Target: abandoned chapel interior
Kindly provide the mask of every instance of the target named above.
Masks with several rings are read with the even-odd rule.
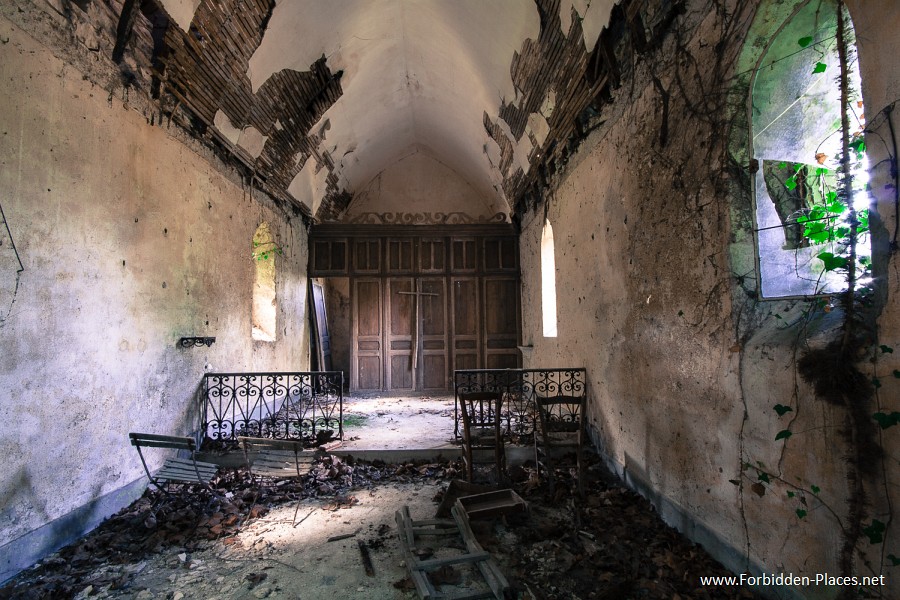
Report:
[[[584,448],[625,487],[648,499],[660,517],[734,573],[883,578],[880,588],[790,581],[757,589],[764,598],[900,598],[900,360],[900,186],[897,163],[900,117],[900,1],[882,0],[9,0],[0,3],[0,445],[0,582],[10,579],[139,498],[149,483],[129,432],[191,437],[201,449],[237,439],[313,435],[315,443],[340,441],[342,422],[320,398],[450,398],[450,430],[461,436],[460,396],[496,401],[509,433],[540,430],[545,401],[580,398]],[[297,402],[325,416],[281,418]],[[164,453],[148,458],[148,473],[163,466]]]

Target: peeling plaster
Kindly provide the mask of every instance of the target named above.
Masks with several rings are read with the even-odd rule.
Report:
[[[241,134],[241,129],[234,126],[227,115],[221,110],[221,109],[216,112],[214,119],[214,125],[233,145],[237,145]]]
[[[189,31],[194,15],[202,0],[160,0],[163,7],[169,15],[179,26],[185,32]]]
[[[265,146],[268,137],[263,135],[255,128],[251,126],[242,130],[240,137],[237,143],[255,159],[259,157]]]
[[[542,146],[550,130],[547,120],[540,113],[533,113],[529,118],[526,130],[526,134],[530,133],[534,135],[537,142],[537,146]],[[526,135],[522,137],[525,139]]]
[[[356,192],[380,172],[417,146],[428,147],[429,153],[472,184],[483,195],[507,205],[495,187],[494,167],[483,158],[483,146],[489,139],[482,126],[482,114],[497,115],[503,99],[515,96],[509,65],[524,40],[539,34],[539,19],[535,5],[514,0],[486,3],[480,0],[411,3],[392,0],[375,4],[361,0],[324,3],[316,0],[277,3],[260,46],[249,60],[247,75],[255,91],[272,74],[284,68],[303,69],[324,55],[331,71],[343,70],[342,85],[344,95],[325,113],[333,126],[328,138],[335,157],[343,157],[350,148],[355,148],[354,159],[335,166],[339,180],[346,181],[350,193]]]
[[[315,157],[309,156],[301,169],[293,179],[288,187],[288,191],[293,197],[307,205],[315,215],[325,194],[327,186],[327,170],[318,168]]]
[[[567,34],[571,25],[572,17],[571,12],[573,8],[582,19],[583,37],[586,49],[590,50],[594,45],[602,29],[607,26],[611,12],[617,0],[563,0],[560,4],[560,21],[563,34]]]

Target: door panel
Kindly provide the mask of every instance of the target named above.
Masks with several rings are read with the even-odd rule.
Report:
[[[518,366],[519,358],[517,347],[519,314],[518,281],[513,277],[484,277],[483,282],[484,314],[484,344],[485,364],[487,368],[514,368]]]
[[[471,369],[478,368],[480,364],[480,343],[479,339],[480,315],[478,296],[478,278],[472,277],[456,277],[451,280],[453,292],[452,297],[452,326],[451,333],[452,345],[453,369]]]
[[[353,349],[353,367],[351,373],[351,385],[355,390],[368,391],[382,391],[383,358],[382,353],[382,282],[378,279],[355,279],[352,288],[353,304],[352,313],[354,328],[352,339]]]
[[[421,360],[417,363],[418,390],[447,390],[449,378],[447,338],[448,326],[446,283],[446,278],[423,278],[418,281],[421,294],[418,298],[419,304],[421,341],[419,348]]]
[[[388,356],[386,390],[413,390],[413,373],[412,366],[414,349],[413,344],[414,340],[413,331],[415,315],[414,279],[408,278],[390,278],[386,280],[385,296]]]
[[[519,366],[520,305],[518,273],[518,244],[514,235],[495,236],[463,233],[448,228],[447,233],[372,235],[345,238],[351,279],[353,329],[351,386],[357,391],[435,392],[451,390],[453,369],[510,368]],[[322,268],[332,268],[332,262],[340,262],[341,252],[339,248],[327,262],[322,257]]]

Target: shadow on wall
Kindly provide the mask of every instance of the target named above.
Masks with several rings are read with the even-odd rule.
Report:
[[[91,490],[91,496],[94,500],[71,512],[49,522],[35,530],[30,531],[0,547],[0,585],[24,569],[29,567],[42,558],[84,535],[121,508],[116,502],[110,503],[108,497],[101,496],[102,485],[98,484]],[[33,490],[32,479],[26,469],[21,469],[13,480],[12,493],[2,493],[3,502],[0,506],[0,522],[7,522],[15,519],[15,504],[36,508],[43,504]],[[41,508],[41,520],[47,521],[51,517]],[[123,506],[128,504],[136,498],[129,497]],[[143,493],[143,485],[139,489]]]

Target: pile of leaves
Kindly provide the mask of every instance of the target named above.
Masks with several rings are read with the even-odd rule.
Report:
[[[742,599],[758,597],[744,587],[700,587],[700,577],[731,575],[702,549],[663,523],[647,500],[621,487],[605,473],[596,458],[591,459],[583,499],[577,495],[573,471],[559,469],[553,491],[528,466],[515,468],[510,486],[530,504],[528,515],[472,523],[481,545],[495,557],[514,589],[513,597],[530,600],[633,599],[685,600],[689,598]],[[190,568],[191,554],[219,538],[226,545],[237,543],[240,529],[277,506],[307,498],[325,499],[324,509],[337,510],[357,503],[353,493],[387,483],[449,482],[462,476],[459,462],[386,464],[360,462],[323,454],[304,477],[277,481],[255,479],[244,469],[224,471],[209,490],[198,487],[175,488],[169,495],[149,489],[142,498],[112,517],[87,536],[53,554],[0,589],[0,599],[86,598],[85,590],[107,588],[112,591],[126,588],[154,555],[167,552],[185,568]],[[462,579],[452,566],[438,574],[439,581],[453,585]],[[382,541],[397,534],[386,527],[377,533]],[[487,470],[480,473],[483,483],[497,478]],[[399,589],[413,589],[403,581],[394,583]]]
[[[195,486],[173,486],[167,494],[150,487],[141,498],[105,521],[88,535],[54,553],[0,588],[0,599],[70,599],[89,585],[97,589],[107,586],[114,590],[126,587],[145,559],[170,547],[176,547],[190,553],[221,537],[226,545],[234,543],[238,532],[243,525],[268,513],[270,507],[307,498],[329,498],[336,508],[355,502],[348,492],[352,489],[366,488],[385,483],[408,483],[415,480],[451,480],[459,475],[459,466],[455,464],[417,463],[388,464],[381,462],[365,463],[324,454],[302,478],[273,481],[256,478],[242,468],[222,472],[212,483],[212,489]]]

